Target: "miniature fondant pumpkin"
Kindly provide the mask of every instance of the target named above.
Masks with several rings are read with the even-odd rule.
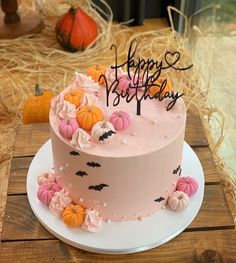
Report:
[[[56,177],[54,173],[55,172],[49,171],[44,171],[46,172],[42,172],[37,178],[37,181],[39,185],[40,185],[47,182],[56,182]]]
[[[154,83],[154,84],[158,84],[160,86],[151,86],[149,89],[150,94],[153,96],[155,96],[159,91],[162,84],[165,79],[163,78],[158,78]],[[172,83],[167,79],[166,78],[167,83],[166,81],[166,85],[164,89],[161,94],[161,97],[165,95],[166,92],[168,92],[172,91],[173,87],[172,88]]]
[[[49,113],[51,104],[51,100],[54,94],[50,91],[42,91],[39,85],[40,84],[36,84],[35,89],[35,94],[32,96],[30,96],[24,106],[23,113],[23,123],[27,124],[28,123],[37,123],[48,122],[49,120]]]
[[[62,215],[64,223],[69,226],[71,227],[75,227],[79,226],[84,222],[85,216],[85,212],[84,208],[79,205],[75,205],[71,203],[64,209],[64,210]]]
[[[181,177],[178,181],[177,183],[176,190],[181,191],[186,193],[189,197],[196,193],[198,189],[198,184],[196,180],[194,178],[190,177]]]
[[[97,24],[93,18],[87,14],[80,8],[75,8],[71,7],[68,12],[63,15],[58,21],[55,28],[57,39],[60,45],[67,50],[74,52],[79,50],[81,51],[88,47],[88,45],[92,43],[97,37],[99,32]]]
[[[105,121],[101,121],[99,122],[98,122],[93,126],[91,131],[91,135],[94,140],[99,143],[106,143],[110,142],[113,138],[114,133],[115,135],[115,130],[113,125],[112,124],[112,123]]]
[[[58,125],[58,129],[60,133],[63,137],[67,139],[71,139],[73,134],[79,127],[78,123],[77,123],[76,119],[66,119],[64,120],[60,120]]]
[[[177,211],[181,211],[185,209],[189,204],[189,198],[187,194],[181,191],[175,191],[169,196],[168,201],[168,206],[169,206],[171,210]]]
[[[37,192],[37,196],[40,201],[46,205],[48,205],[50,203],[51,199],[55,193],[61,190],[61,185],[55,182],[47,182],[40,185]]]
[[[69,92],[64,95],[64,99],[72,104],[73,104],[77,107],[81,106],[80,105],[81,98],[83,97],[84,93],[82,89],[80,88],[76,88]]]
[[[115,112],[111,115],[111,116],[109,120],[113,125],[116,130],[123,130],[129,127],[131,121],[131,117],[130,117],[129,113],[121,111],[117,111]]]
[[[127,89],[128,93],[133,94],[134,94],[136,89],[134,88],[129,88],[129,87],[134,85],[132,81],[133,80],[130,80],[128,76],[121,76],[119,79],[118,89],[125,92]]]
[[[104,119],[104,115],[100,108],[94,105],[87,104],[89,105],[83,105],[80,109],[77,114],[77,119],[79,126],[83,129],[87,130],[91,130],[93,125],[99,121],[101,121]]]
[[[92,77],[93,80],[100,83],[101,84],[105,83],[104,82],[104,78],[99,79],[101,75],[105,75],[106,69],[106,67],[102,65],[96,65],[91,67],[90,67],[87,73],[87,75]]]

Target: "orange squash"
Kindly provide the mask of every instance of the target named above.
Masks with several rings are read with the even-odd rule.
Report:
[[[84,222],[85,216],[85,212],[84,208],[79,205],[75,205],[71,203],[63,210],[62,217],[65,224],[71,227],[75,227],[79,226]]]
[[[81,107],[77,114],[77,121],[79,125],[81,128],[89,131],[91,130],[93,125],[99,121],[103,121],[104,119],[104,115],[100,108],[94,105],[92,105],[88,104]]]
[[[83,97],[84,93],[84,91],[80,88],[76,88],[69,92],[64,95],[64,99],[72,104],[73,104],[77,107],[79,107],[81,102],[81,98]]]
[[[23,122],[24,124],[31,123],[37,123],[48,122],[49,120],[49,113],[51,104],[51,100],[54,94],[50,91],[42,91],[39,85],[40,84],[36,84],[35,89],[35,94],[29,97],[24,106],[23,113]]]
[[[100,76],[106,72],[107,68],[105,66],[101,65],[95,65],[91,67],[90,67],[87,73],[87,75],[92,77],[93,80],[100,83],[100,84],[104,84],[104,78],[101,78],[99,81]]]
[[[168,92],[172,91],[173,87],[172,88],[172,84],[167,78],[167,83],[163,91],[162,90],[162,95],[163,97],[165,93]],[[149,89],[150,94],[154,96],[160,89],[160,87],[156,86],[151,86]],[[153,83],[156,84],[157,84],[161,86],[162,82],[166,79],[162,78],[158,78],[160,79],[156,79],[158,80]]]
[[[95,20],[90,16],[84,12],[81,8],[75,8],[71,7],[63,16],[59,18],[55,28],[57,39],[60,45],[67,50],[73,52],[78,51],[82,51],[88,47],[97,37],[99,33],[99,29],[97,24]]]

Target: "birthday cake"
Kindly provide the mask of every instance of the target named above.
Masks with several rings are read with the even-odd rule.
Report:
[[[100,229],[102,221],[122,221],[142,219],[166,207],[167,203],[174,210],[180,211],[188,205],[189,201],[188,197],[197,191],[197,183],[190,178],[181,178],[181,167],[186,121],[186,109],[180,93],[174,91],[174,85],[167,79],[148,71],[137,72],[138,64],[132,71],[128,61],[126,69],[124,64],[110,67],[95,66],[89,70],[88,75],[77,73],[69,86],[53,99],[50,114],[51,137],[53,157],[53,170],[42,174],[38,179],[39,184],[38,197],[55,214],[62,217],[66,224],[72,226],[82,225],[85,229],[94,232]]]

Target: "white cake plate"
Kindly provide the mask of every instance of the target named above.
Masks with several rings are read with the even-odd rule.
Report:
[[[175,237],[188,227],[196,216],[201,206],[204,193],[204,176],[202,167],[198,158],[190,146],[186,142],[184,145],[182,169],[182,175],[194,177],[199,184],[199,189],[195,195],[190,198],[190,204],[187,209],[181,212],[173,212],[168,209],[164,209],[149,217],[141,221],[117,222],[104,223],[101,231],[96,233],[87,232],[80,228],[70,228],[65,225],[63,220],[53,215],[46,206],[41,203],[37,198],[37,192],[38,186],[37,181],[37,177],[41,172],[52,168],[52,159],[51,142],[49,139],[40,149],[32,160],[27,177],[27,193],[30,205],[35,215],[43,226],[56,237],[68,244],[81,249],[92,252],[108,254],[126,254],[144,251],[161,245],[169,241]]]

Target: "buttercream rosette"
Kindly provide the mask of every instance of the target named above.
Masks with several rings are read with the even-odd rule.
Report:
[[[75,74],[74,78],[71,83],[68,87],[70,89],[78,88],[79,87],[85,92],[91,94],[98,95],[99,93],[100,87],[98,83],[94,82],[90,76],[87,76],[81,73],[75,72]]]
[[[105,75],[107,82],[109,86],[116,80],[116,71],[110,67],[109,67],[106,72]],[[120,68],[118,68],[117,71],[117,79],[122,78],[120,77],[125,76],[128,74]]]
[[[49,204],[49,209],[53,214],[57,216],[61,216],[62,213],[64,209],[68,204],[72,202],[72,199],[68,191],[64,188],[59,191],[60,192],[55,192],[54,196],[52,198],[50,203]]]
[[[72,137],[72,140],[69,142],[76,148],[81,148],[81,149],[90,147],[91,145],[91,136],[86,132],[82,129],[80,128],[78,128],[74,133]]]
[[[90,232],[98,232],[102,227],[103,220],[102,217],[100,217],[98,212],[96,210],[92,209],[86,209],[85,214],[85,219],[82,225],[82,227],[86,230]]]

